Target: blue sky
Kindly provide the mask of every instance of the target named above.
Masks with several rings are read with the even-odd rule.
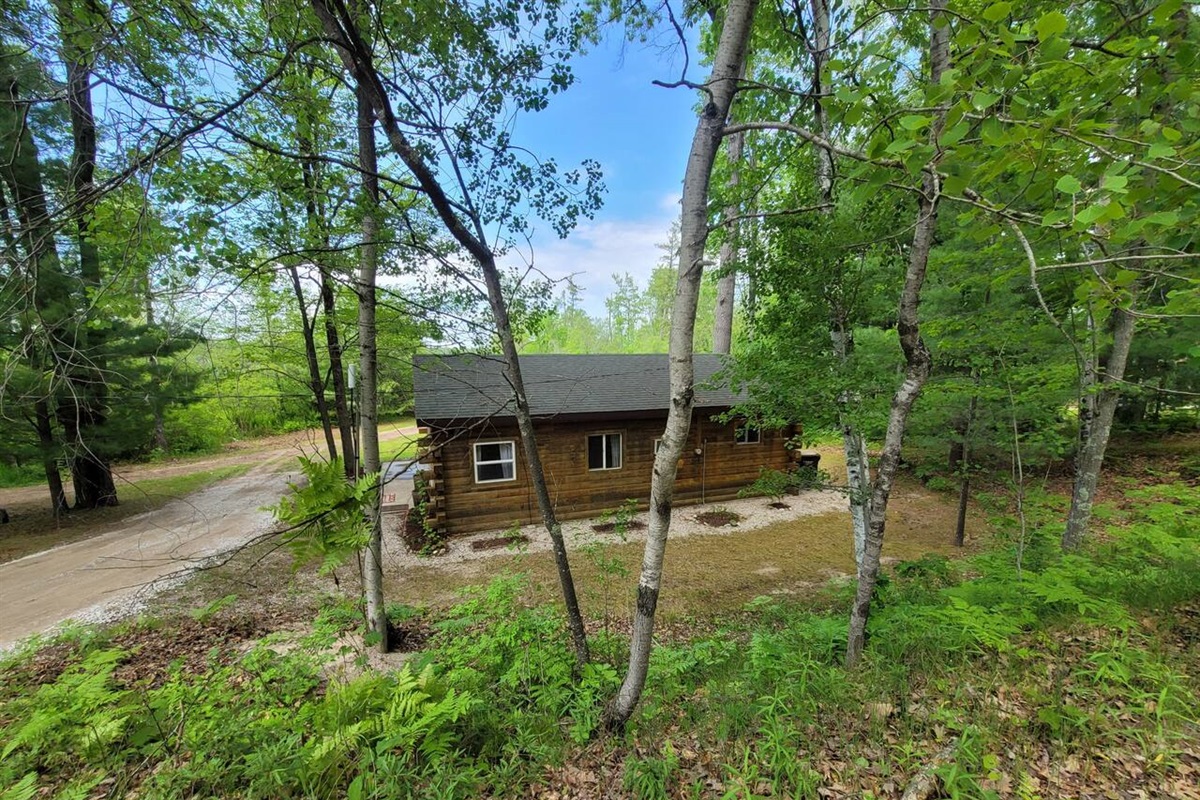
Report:
[[[652,44],[626,43],[616,34],[575,62],[577,84],[553,101],[546,111],[518,119],[513,140],[544,157],[553,156],[564,170],[589,157],[601,163],[607,189],[603,207],[591,221],[584,220],[567,240],[559,240],[548,225],[539,224],[532,243],[535,266],[554,279],[574,275],[589,313],[603,314],[603,300],[613,288],[612,273],[630,272],[643,283],[661,254],[656,245],[665,241],[672,222],[678,215],[683,172],[695,125],[695,93],[687,88],[667,89],[652,85],[653,79],[676,81],[683,65],[683,51],[670,32]],[[695,63],[697,56],[693,47],[689,78],[699,79],[705,69]]]

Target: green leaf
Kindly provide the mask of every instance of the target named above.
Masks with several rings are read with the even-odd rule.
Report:
[[[1040,51],[1043,57],[1047,60],[1055,60],[1060,59],[1068,53],[1070,49],[1070,42],[1061,37],[1053,37],[1041,45]]]
[[[951,146],[961,141],[970,129],[970,123],[965,120],[963,120],[943,132],[939,138],[939,143],[943,146]]]
[[[928,125],[930,121],[929,117],[921,115],[906,115],[900,119],[900,124],[905,130],[914,131],[918,130]]]
[[[943,182],[942,190],[945,194],[952,195],[957,195],[961,194],[968,184],[967,180],[962,176],[952,174],[947,176]]]
[[[1182,138],[1182,134],[1177,129],[1165,126],[1161,129],[1161,133],[1164,138],[1171,142],[1177,142]]]
[[[1176,152],[1175,148],[1167,144],[1161,143],[1155,143],[1150,146],[1148,153],[1149,158],[1154,159],[1171,158],[1175,156]]]
[[[1123,175],[1114,175],[1110,174],[1104,176],[1102,183],[1102,188],[1111,192],[1122,193],[1126,191],[1126,187],[1128,183],[1128,177]]]
[[[985,110],[993,105],[1000,99],[1000,95],[983,91],[977,91],[972,96],[972,103],[975,108],[980,111]]]
[[[1067,19],[1064,14],[1058,11],[1051,11],[1040,18],[1035,26],[1035,30],[1038,36],[1039,41],[1044,41],[1053,36],[1063,33],[1067,28]]]
[[[1078,194],[1082,189],[1082,185],[1079,180],[1072,175],[1068,174],[1060,177],[1056,184],[1056,189],[1061,192],[1067,194]]]
[[[1048,212],[1044,215],[1042,221],[1044,225],[1051,226],[1059,224],[1068,220],[1070,215],[1069,211],[1065,209],[1061,209]]]
[[[1011,2],[996,2],[989,6],[983,11],[982,15],[988,22],[998,22],[1006,18],[1010,13],[1012,6]]]
[[[1151,214],[1144,218],[1144,222],[1147,224],[1157,225],[1167,227],[1177,225],[1179,216],[1177,211],[1171,210],[1169,211],[1162,211]]]
[[[988,118],[984,122],[981,128],[982,137],[985,143],[990,146],[999,146],[1005,144],[1008,140],[1006,129],[1000,121],[994,118]]]

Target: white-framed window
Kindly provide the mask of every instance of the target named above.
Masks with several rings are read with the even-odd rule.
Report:
[[[746,423],[739,423],[735,428],[734,439],[736,444],[740,445],[759,444],[761,440],[761,433],[759,429],[751,426]]]
[[[489,483],[511,481],[516,479],[515,441],[511,440],[504,441],[478,442],[474,444],[474,470],[476,483]]]
[[[587,436],[588,469],[594,471],[620,469],[623,461],[622,444],[622,433],[602,433]]]
[[[653,441],[653,454],[656,456],[663,441],[663,438],[655,438]]]

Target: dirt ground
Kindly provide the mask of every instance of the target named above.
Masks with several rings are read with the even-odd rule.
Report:
[[[170,613],[204,606],[231,593],[239,596],[239,609],[303,625],[326,595],[358,592],[357,570],[348,567],[331,576],[318,576],[308,569],[296,570],[275,539],[244,549],[214,565],[213,556],[235,550],[270,530],[272,518],[260,508],[276,502],[295,468],[296,442],[275,450],[255,449],[251,471],[97,532],[94,538],[0,565],[0,649],[71,618],[85,621],[124,616],[145,609],[155,613]],[[665,619],[736,609],[755,596],[796,594],[849,576],[853,558],[844,496],[832,491],[812,491],[786,498],[787,509],[771,508],[768,498],[749,498],[719,505],[741,517],[737,524],[716,528],[699,523],[696,517],[715,505],[677,508],[668,551],[661,608]],[[422,558],[406,552],[393,523],[385,540],[388,575],[386,592],[389,602],[436,608],[453,603],[462,587],[486,582],[503,571],[523,570],[531,574],[532,600],[557,598],[557,584],[545,534],[534,525],[522,531],[530,539],[519,553],[504,548],[473,550],[470,542],[496,536],[495,532],[455,539],[446,555]],[[577,521],[565,527],[582,604],[595,625],[628,616],[639,569],[644,531],[631,531],[624,537],[592,531],[593,521]],[[953,555],[954,501],[904,476],[893,494],[885,559],[910,559],[932,552]],[[823,448],[822,466],[837,478],[841,468],[840,451]],[[968,551],[974,548],[986,525],[973,511],[968,524]]]
[[[44,632],[69,619],[87,622],[126,616],[142,609],[148,599],[219,555],[245,545],[271,530],[274,518],[264,508],[279,501],[289,481],[298,478],[296,456],[311,448],[312,431],[263,441],[217,456],[163,465],[137,465],[120,472],[123,481],[163,476],[170,470],[192,471],[247,464],[255,465],[241,475],[220,481],[192,495],[168,500],[162,506],[103,521],[83,531],[87,538],[0,564],[0,652],[31,635]],[[42,487],[5,490],[0,501],[18,509],[22,493],[46,491]],[[415,434],[415,429],[395,427],[380,434],[386,439]]]
[[[736,610],[759,595],[797,595],[837,580],[849,580],[853,569],[853,548],[845,496],[833,491],[812,491],[786,498],[789,509],[771,509],[766,498],[754,498],[713,505],[683,507],[675,510],[664,568],[664,582],[659,608],[666,619]],[[536,600],[554,600],[558,593],[557,579],[546,533],[531,525],[519,531],[531,540],[516,550],[495,549],[473,550],[470,543],[496,536],[491,531],[452,541],[446,555],[422,558],[402,551],[399,542],[390,543],[388,554],[393,564],[385,589],[389,600],[417,606],[450,604],[464,586],[484,583],[505,571],[528,571]],[[632,530],[623,538],[591,531],[592,520],[563,525],[581,604],[594,621],[627,617],[634,601],[645,532]],[[914,480],[898,480],[889,509],[884,562],[915,559],[932,552],[953,557],[964,552],[953,545],[956,508],[952,498],[929,491]],[[713,528],[696,520],[698,516],[718,508],[734,512],[742,518],[735,524]],[[966,552],[974,552],[987,525],[976,511],[968,516]]]
[[[717,504],[743,517],[736,525],[714,528],[698,523],[695,518],[716,505],[679,507],[674,515],[660,602],[664,624],[737,610],[756,596],[804,594],[834,581],[848,580],[854,564],[846,499],[837,492],[807,492],[786,499],[787,509],[770,508],[768,498],[753,498]],[[385,552],[387,567],[385,594],[389,602],[436,610],[456,602],[463,587],[485,583],[502,572],[523,571],[531,576],[531,601],[556,601],[559,595],[547,534],[532,525],[520,531],[528,540],[519,551],[502,548],[473,549],[471,543],[497,537],[498,532],[486,532],[452,540],[446,555],[423,557],[408,553],[398,535],[399,518],[386,527]],[[197,608],[232,593],[239,596],[238,609],[259,608],[269,616],[287,615],[301,626],[324,595],[359,592],[357,570],[348,567],[331,576],[318,577],[309,570],[293,571],[289,555],[264,546],[247,552],[220,569],[204,570],[191,581],[165,592],[155,604],[168,613]],[[569,522],[563,525],[580,600],[592,626],[621,625],[630,615],[640,565],[644,531],[630,531],[625,538],[593,531],[594,519]],[[929,491],[915,480],[902,475],[893,494],[884,557],[887,561],[913,559],[933,552],[953,557],[960,552],[952,545],[956,510],[953,497]],[[988,529],[982,514],[973,508],[968,520],[966,552],[975,552]],[[837,478],[842,460],[836,447],[824,452],[822,466]]]

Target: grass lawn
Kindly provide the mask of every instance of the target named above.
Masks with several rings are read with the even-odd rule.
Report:
[[[408,436],[403,434],[398,437],[380,442],[380,453],[381,461],[386,462],[393,460],[408,460],[416,457],[418,448],[416,435]]]
[[[172,500],[185,496],[222,480],[243,474],[252,465],[238,464],[185,474],[117,483],[120,506],[70,513],[57,520],[40,506],[36,509],[15,514],[11,522],[0,529],[0,564],[54,547],[88,538],[100,532],[108,525],[161,507]]]
[[[665,620],[689,618],[699,613],[736,611],[759,595],[787,596],[805,594],[834,577],[853,573],[853,552],[848,513],[840,512],[801,517],[755,529],[729,528],[727,533],[674,539],[668,543],[659,610]],[[469,585],[484,584],[506,571],[528,572],[531,602],[555,602],[559,595],[556,569],[548,551],[524,555],[503,553],[493,557],[453,564],[439,563],[435,556],[425,566],[410,568],[387,586],[388,597],[414,605],[452,603],[457,590]],[[884,559],[913,560],[931,553],[952,556],[963,553],[952,544],[956,518],[955,497],[927,490],[912,478],[901,476],[889,507]],[[584,612],[595,619],[627,618],[633,606],[643,550],[642,541],[580,549],[569,540],[572,568]],[[977,509],[968,517],[968,552],[974,551],[986,525]],[[839,452],[823,453],[822,467],[835,474],[845,473]],[[681,518],[692,513],[687,506],[675,511]]]

